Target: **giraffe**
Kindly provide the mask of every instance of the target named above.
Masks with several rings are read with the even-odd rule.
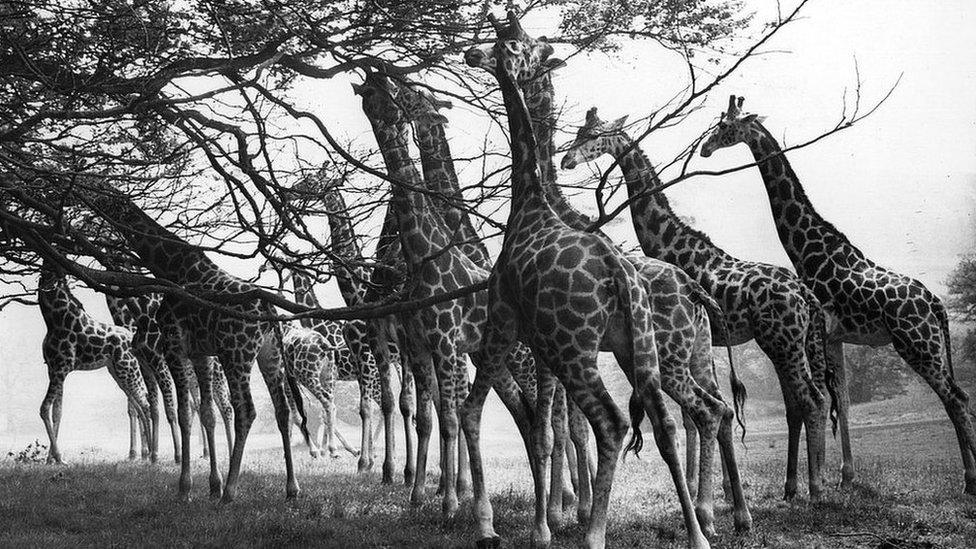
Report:
[[[595,361],[601,348],[613,349],[649,414],[660,452],[667,463],[680,500],[691,547],[709,547],[700,528],[674,445],[675,425],[664,404],[647,290],[632,262],[602,235],[577,231],[564,223],[548,203],[540,172],[536,141],[526,102],[516,83],[532,77],[554,50],[546,41],[532,39],[523,31],[514,13],[509,11],[507,27],[488,16],[499,36],[489,57],[476,47],[465,53],[466,63],[490,70],[498,80],[508,117],[512,152],[512,202],[502,249],[489,277],[489,314],[484,345],[487,367],[480,369],[463,411],[468,438],[480,534],[494,537],[490,507],[480,475],[481,455],[470,441],[477,441],[478,418],[487,391],[477,378],[495,373],[518,339],[527,343],[532,350],[541,380],[554,373],[589,421],[597,439],[598,463],[593,489],[593,502],[585,546],[604,547],[609,494],[616,462],[628,424],[607,391],[599,375]],[[536,518],[532,538],[534,544],[548,546],[552,538],[544,519],[547,496],[544,475],[552,441],[546,425],[534,424],[533,442],[538,448],[532,461],[536,498]]]
[[[630,205],[635,230],[644,253],[678,266],[704,287],[707,292],[720,303],[725,314],[729,337],[713,328],[713,343],[737,346],[753,338],[773,363],[784,395],[788,429],[787,476],[784,491],[786,499],[794,497],[797,490],[798,445],[801,427],[806,425],[810,498],[815,500],[821,498],[825,427],[825,392],[829,391],[824,346],[824,314],[816,297],[789,269],[735,258],[716,246],[705,234],[690,227],[674,213],[663,191],[642,196],[660,183],[652,165],[639,146],[623,129],[626,117],[607,123],[600,119],[595,107],[587,111],[585,121],[561,162],[562,169],[571,169],[580,163],[594,160],[604,154],[613,155],[624,175],[629,194],[633,199]]]
[[[430,193],[432,204],[442,220],[455,245],[478,267],[487,272],[491,267],[491,260],[486,246],[475,229],[466,210],[461,205],[464,199],[460,187],[446,130],[448,119],[438,111],[442,108],[452,108],[451,102],[439,99],[412,82],[402,80],[397,83],[397,92],[394,99],[401,109],[406,120],[412,124],[414,137],[418,147],[424,181]],[[466,492],[470,485],[467,463],[466,444],[458,443],[458,492]],[[457,393],[458,411],[467,393],[469,385],[466,368],[458,368]],[[533,392],[534,386],[522,387],[523,392]],[[442,449],[442,471],[444,467],[443,459],[446,452]],[[426,448],[418,447],[419,454],[425,452]]]
[[[57,442],[62,412],[63,383],[67,374],[73,371],[88,371],[106,367],[127,398],[136,408],[143,435],[143,448],[153,448],[149,436],[151,429],[150,405],[147,388],[132,346],[132,333],[125,328],[97,321],[90,316],[79,301],[72,295],[66,279],[59,266],[47,259],[42,264],[38,286],[38,304],[47,329],[42,346],[42,354],[48,367],[49,385],[40,408],[40,414],[50,440],[48,463],[64,463]],[[149,457],[155,462],[155,454]]]
[[[269,389],[282,439],[286,470],[286,497],[298,497],[299,487],[294,473],[289,430],[289,411],[282,385],[284,377],[300,398],[294,378],[281,369],[282,335],[280,324],[272,321],[240,318],[215,307],[204,307],[185,298],[165,296],[156,316],[163,335],[164,346],[177,386],[182,452],[179,497],[187,499],[192,485],[190,473],[190,419],[186,376],[175,376],[176,364],[188,358],[192,363],[200,388],[204,422],[210,453],[210,494],[228,504],[235,499],[246,438],[255,417],[255,411],[249,388],[250,371],[255,359]],[[238,314],[255,317],[274,316],[274,307],[258,298],[238,299],[233,297],[253,292],[254,286],[223,271],[199,249],[185,242],[151,218],[127,197],[104,183],[94,181],[91,188],[80,189],[80,198],[101,217],[112,224],[153,275],[193,292],[217,299],[228,298],[227,308]],[[214,442],[211,380],[213,355],[218,358],[226,376],[234,411],[235,433],[226,484],[222,480],[218,469]],[[302,434],[307,441],[308,435],[303,422]],[[303,407],[298,400],[299,413],[304,417]]]
[[[711,492],[711,462],[717,423],[723,464],[729,473],[725,487],[726,495],[734,504],[734,522],[737,532],[750,530],[752,522],[738,476],[731,431],[732,411],[724,405],[714,373],[710,351],[712,340],[709,317],[714,320],[713,331],[718,334],[726,333],[724,313],[699,284],[673,265],[651,258],[627,254],[627,258],[637,270],[650,295],[654,329],[659,343],[658,353],[663,390],[681,406],[687,440],[686,474],[690,490],[697,488],[696,511],[703,529],[709,536],[713,531],[713,506]],[[554,110],[554,90],[551,73],[565,64],[559,59],[547,58],[534,67],[532,77],[518,84],[525,98],[536,142],[543,190],[550,205],[564,223],[579,231],[589,230],[590,220],[571,205],[559,188],[553,159],[555,148],[553,135],[558,122]],[[572,484],[581,486],[581,502],[588,500],[587,431],[573,415],[579,411],[570,403],[569,434],[576,450],[578,471]],[[738,409],[745,397],[745,390],[736,377],[729,349],[734,403]],[[565,437],[565,428],[554,421],[554,446],[558,446],[560,436]],[[490,51],[471,50],[472,62],[490,57]],[[561,464],[553,463],[551,487],[558,485]],[[635,393],[630,408],[640,413],[640,399]],[[581,524],[586,518],[586,506],[582,503],[577,510]],[[707,453],[700,457],[696,443],[696,432],[703,445]],[[550,515],[558,509],[554,498],[550,498]],[[697,479],[704,474],[704,484],[699,484]],[[562,456],[555,449],[552,456]]]
[[[330,184],[323,189],[321,197],[327,213],[332,246],[335,254],[342,261],[336,261],[334,266],[340,293],[348,306],[366,304],[368,272],[362,265],[363,259],[361,248],[356,234],[348,217],[346,204],[336,184]],[[345,323],[343,334],[352,359],[357,362],[360,379],[360,412],[363,434],[363,441],[358,466],[359,471],[364,472],[372,468],[374,458],[373,439],[369,434],[372,423],[372,409],[367,405],[371,401],[377,404],[382,403],[382,390],[376,357],[370,344],[367,322],[362,320],[352,320]],[[408,470],[412,467],[410,460],[412,444],[412,425],[408,422],[414,415],[410,407],[409,390],[401,390],[401,411],[404,418],[408,442]],[[395,344],[389,343],[391,370],[402,369],[399,351]],[[384,422],[383,426],[392,428],[392,423]],[[412,473],[404,476],[412,478]]]
[[[308,318],[302,318],[300,322],[301,328],[290,328],[286,334],[286,340],[310,348],[298,349],[299,353],[288,353],[292,357],[316,360],[296,360],[291,363],[299,382],[322,404],[324,412],[325,443],[332,458],[339,456],[335,443],[337,439],[348,452],[362,457],[362,451],[371,452],[371,422],[368,416],[363,422],[361,451],[353,450],[336,428],[335,385],[336,381],[357,381],[360,386],[360,411],[371,412],[370,402],[379,402],[379,390],[374,371],[364,370],[348,345],[349,340],[359,335],[347,336],[347,322]],[[311,276],[291,268],[284,277],[293,283],[295,301],[308,307],[322,308],[314,292],[314,285]],[[318,333],[319,338],[315,338],[306,332]],[[312,455],[317,456],[317,450],[312,446]],[[327,352],[328,356],[320,356],[319,352]]]
[[[363,85],[354,86],[355,92],[363,97],[363,109],[372,126],[389,173],[398,183],[393,185],[390,208],[397,223],[400,246],[412,281],[403,290],[404,297],[413,301],[483,281],[487,274],[456,246],[438,213],[424,193],[419,191],[422,182],[407,149],[407,129],[403,110],[396,100],[399,90],[385,75],[369,73]],[[464,354],[469,354],[477,369],[481,361],[481,333],[487,313],[484,291],[455,300],[438,303],[416,311],[399,315],[406,337],[400,339],[406,344],[405,353],[416,380],[418,401],[422,404],[433,399],[432,393],[436,390],[439,427],[445,456],[442,463],[443,487],[442,514],[453,517],[458,508],[457,485],[457,452],[459,419],[456,392],[459,380],[458,369],[465,368]],[[524,439],[528,439],[528,415],[509,367],[518,370],[525,367],[515,362],[526,359],[526,355],[515,353],[505,358],[506,376],[481,379],[494,388],[513,415]],[[428,407],[420,404],[417,409],[418,448],[424,446],[430,437],[431,423]],[[419,451],[411,502],[417,503],[423,499],[425,466]],[[469,455],[478,443],[467,440]]]
[[[779,238],[799,275],[826,307],[834,321],[828,339],[828,356],[837,372],[840,397],[839,416],[843,457],[842,486],[852,483],[854,471],[847,423],[849,400],[843,362],[843,343],[878,346],[891,343],[905,362],[929,384],[942,401],[956,432],[964,466],[965,493],[976,496],[976,435],[968,395],[954,380],[946,309],[942,301],[918,281],[878,265],[869,259],[839,230],[824,219],[814,208],[778,143],[757,115],[743,113],[741,109],[744,99],[733,95],[717,126],[702,145],[701,155],[708,158],[715,150],[743,143],[747,145],[756,161],[767,193]]]
[[[105,294],[106,303],[111,316],[116,325],[127,329],[133,334],[132,343],[132,350],[139,363],[142,376],[146,384],[150,410],[150,420],[152,428],[149,447],[143,447],[143,458],[148,451],[152,456],[157,454],[159,441],[159,418],[157,389],[162,393],[165,416],[171,431],[174,447],[174,461],[179,464],[181,454],[176,413],[175,386],[163,354],[156,352],[148,338],[142,320],[151,316],[161,301],[161,295],[152,295],[124,298]],[[130,445],[129,458],[133,460],[136,456],[136,442],[139,438],[138,409],[130,402],[128,407],[130,422]]]

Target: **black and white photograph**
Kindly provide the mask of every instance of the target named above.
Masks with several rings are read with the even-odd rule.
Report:
[[[0,0],[0,547],[135,547],[937,549],[976,547],[976,139],[976,3],[964,0],[127,0]]]

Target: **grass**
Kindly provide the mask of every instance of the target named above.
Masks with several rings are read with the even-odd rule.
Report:
[[[284,501],[284,478],[280,450],[257,448],[249,452],[238,501],[226,507],[208,500],[204,460],[195,460],[193,501],[183,504],[175,499],[176,465],[108,462],[96,452],[79,455],[66,467],[0,461],[0,546],[193,546],[454,547],[471,545],[473,526],[465,503],[456,519],[442,521],[436,499],[417,509],[407,504],[408,490],[401,485],[382,486],[377,472],[357,476],[352,458],[313,460],[296,446],[298,474],[304,492],[297,501]],[[853,432],[858,469],[856,486],[847,492],[836,489],[839,450],[832,440],[828,447],[828,488],[824,503],[812,504],[802,498],[792,502],[781,501],[785,464],[785,436],[775,433],[750,435],[745,449],[738,447],[755,526],[753,533],[739,537],[732,532],[731,508],[719,502],[714,547],[752,548],[849,547],[976,547],[976,500],[961,494],[962,472],[954,435],[948,422],[941,420],[901,425],[861,427]],[[629,457],[619,468],[612,499],[608,547],[684,547],[686,539],[679,510],[661,461],[649,447],[640,460]],[[532,513],[531,483],[520,445],[487,444],[486,461],[497,530],[509,546],[527,545]],[[568,512],[567,525],[555,531],[554,547],[574,547],[582,538],[583,530]],[[436,472],[430,475],[430,494],[435,490]]]

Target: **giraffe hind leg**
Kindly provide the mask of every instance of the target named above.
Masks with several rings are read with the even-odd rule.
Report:
[[[47,463],[63,464],[62,456],[57,443],[58,433],[52,413],[52,406],[60,407],[60,403],[63,395],[64,375],[51,373],[49,376],[49,386],[40,407],[40,414],[49,438],[49,449]]]
[[[208,456],[210,468],[210,499],[217,499],[222,496],[223,484],[217,461],[215,430],[215,415],[213,403],[212,374],[213,368],[211,359],[207,357],[193,359],[192,363],[200,391],[200,413],[201,429],[204,434],[206,447],[208,448]]]

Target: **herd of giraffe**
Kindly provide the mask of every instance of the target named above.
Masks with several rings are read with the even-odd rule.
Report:
[[[394,477],[394,378],[399,371],[407,459],[403,474],[414,504],[426,501],[428,447],[437,413],[443,515],[455,515],[462,495],[471,490],[478,547],[498,546],[480,446],[481,411],[492,388],[515,420],[531,468],[535,500],[531,543],[544,548],[573,503],[588,547],[604,547],[611,485],[625,436],[632,429],[631,449],[640,450],[645,415],[672,478],[692,548],[704,548],[714,533],[713,464],[716,440],[736,532],[753,527],[734,451],[732,423],[746,395],[731,363],[732,406],[722,398],[712,359],[712,345],[731,347],[753,339],[773,363],[783,392],[788,430],[785,498],[796,496],[799,436],[805,429],[810,500],[823,497],[826,423],[832,417],[842,434],[842,487],[854,478],[842,344],[891,345],[940,397],[956,431],[964,466],[965,493],[976,494],[976,433],[967,395],[953,379],[946,308],[922,283],[876,265],[815,211],[779,145],[757,115],[742,112],[743,98],[734,96],[701,146],[701,157],[740,143],[750,147],[765,186],[779,237],[795,270],[734,258],[677,216],[660,190],[653,164],[626,131],[625,119],[604,123],[593,108],[560,162],[565,171],[606,154],[615,158],[627,185],[633,222],[644,255],[626,254],[564,198],[556,181],[552,71],[563,65],[546,39],[528,37],[511,11],[504,23],[489,15],[498,40],[464,52],[465,63],[496,76],[507,116],[512,157],[511,202],[502,248],[494,262],[472,223],[453,163],[442,109],[451,105],[403,78],[372,71],[353,91],[360,96],[393,185],[375,267],[367,269],[340,190],[322,171],[305,179],[292,192],[322,202],[327,210],[339,289],[347,305],[361,305],[397,294],[404,300],[420,300],[487,281],[487,289],[374,320],[339,322],[304,319],[298,327],[269,321],[274,307],[246,295],[254,286],[219,269],[210,259],[147,216],[130,199],[106,186],[80,191],[80,200],[114,225],[142,265],[154,275],[215,299],[220,307],[168,296],[106,298],[115,325],[95,321],[72,294],[59,263],[45,259],[38,288],[39,303],[48,331],[42,347],[51,382],[40,411],[51,441],[49,461],[62,461],[57,444],[63,381],[69,371],[107,367],[131,404],[133,457],[140,432],[143,456],[156,460],[159,436],[158,389],[173,438],[175,458],[182,466],[178,494],[189,498],[191,402],[197,402],[210,464],[210,496],[234,500],[245,443],[255,412],[248,384],[255,360],[270,391],[284,450],[288,498],[299,494],[289,443],[291,407],[315,457],[321,436],[330,455],[338,455],[335,438],[359,457],[358,470],[369,471],[373,463],[372,407],[379,406],[385,435],[383,482]],[[361,446],[354,451],[335,429],[335,381],[356,380],[360,387]],[[596,364],[600,351],[612,352],[633,390],[627,417],[609,395]],[[271,259],[282,286],[290,278],[296,303],[319,309],[311,274]],[[231,462],[225,483],[217,469],[214,402],[225,420]],[[684,470],[675,445],[676,424],[665,406],[665,393],[680,405],[687,438]],[[324,435],[308,436],[305,402],[321,404]],[[587,441],[591,429],[596,439],[596,472],[591,472]],[[411,138],[420,154],[421,171],[411,156]],[[475,365],[474,381],[468,379],[467,359]]]

